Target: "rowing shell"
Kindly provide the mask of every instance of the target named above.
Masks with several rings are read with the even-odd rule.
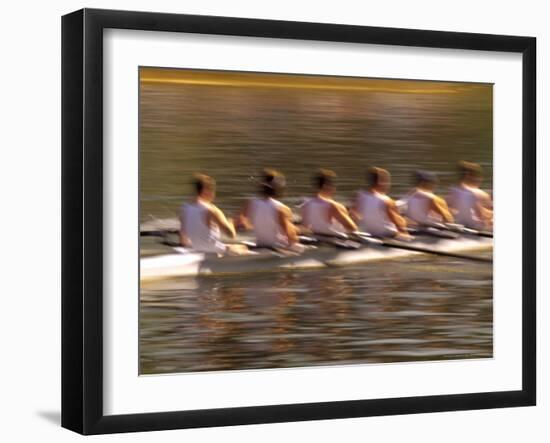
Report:
[[[301,269],[351,265],[377,260],[400,258],[420,254],[420,252],[390,248],[375,244],[367,244],[353,250],[338,249],[333,246],[324,245],[309,249],[300,254],[290,255],[282,254],[266,249],[255,250],[246,255],[220,257],[214,254],[200,253],[184,248],[175,248],[177,253],[140,258],[140,279],[142,283],[156,280],[179,277],[188,277],[213,274],[227,274],[269,271],[279,269]],[[422,248],[428,248],[435,251],[448,252],[458,252],[488,249],[493,247],[493,238],[470,235],[464,235],[454,239],[446,239],[421,235],[408,244]]]

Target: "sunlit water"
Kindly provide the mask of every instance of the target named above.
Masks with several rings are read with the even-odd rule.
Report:
[[[177,279],[142,288],[140,310],[140,365],[142,374],[201,371],[492,357],[492,266],[448,258],[426,256],[335,269],[279,272]],[[455,93],[439,94],[339,91],[148,84],[141,86],[140,146],[141,182],[141,220],[174,217],[179,203],[190,196],[189,178],[194,171],[202,171],[218,179],[218,206],[231,216],[255,190],[253,176],[265,165],[282,169],[287,175],[289,187],[285,202],[292,206],[311,192],[310,173],[317,167],[329,167],[339,174],[339,199],[349,202],[355,190],[364,185],[364,171],[369,164],[386,167],[393,173],[393,195],[398,196],[409,189],[414,168],[430,169],[439,173],[442,192],[455,178],[456,161],[466,159],[482,163],[486,172],[485,189],[492,189],[492,99],[490,86],[458,85]],[[168,250],[147,239],[142,239],[143,253],[160,253]]]

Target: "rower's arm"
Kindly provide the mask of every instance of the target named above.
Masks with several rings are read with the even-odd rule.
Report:
[[[305,203],[301,205],[300,205],[299,209],[300,213],[300,219],[301,217],[300,224],[306,229],[310,229],[312,225],[308,222],[310,221],[308,215],[308,205],[309,204]]]
[[[453,223],[454,219],[448,206],[446,201],[442,198],[437,196],[433,196],[435,197],[431,199],[431,210],[440,215],[445,223]]]
[[[489,226],[492,224],[493,218],[493,205],[492,200],[488,193],[481,191],[481,196],[479,201],[475,208],[477,216],[482,220]]]
[[[243,229],[249,230],[253,227],[250,221],[249,214],[248,215],[249,211],[250,202],[251,201],[247,200],[241,209],[236,218],[236,224],[240,227],[245,228]]]
[[[180,226],[179,235],[180,245],[186,247],[191,247],[191,243],[186,233],[186,229],[185,224],[183,213],[180,213],[179,220],[180,218]]]
[[[493,208],[493,202],[491,197],[488,192],[482,191],[482,195],[481,200],[483,207],[489,210],[492,210]]]
[[[227,219],[221,210],[212,204],[209,212],[212,222],[217,225],[224,234],[231,238],[235,238],[236,234],[235,229],[232,222]]]
[[[387,215],[397,228],[399,232],[406,233],[407,224],[405,219],[401,216],[399,212],[396,204],[393,199],[389,199],[386,203]]]
[[[447,206],[452,214],[456,214],[456,205],[455,201],[454,192],[451,190],[447,195],[445,199]]]
[[[351,217],[355,222],[359,222],[361,219],[361,217],[359,209],[359,193],[357,193],[354,198],[352,205],[349,211],[349,214]]]
[[[287,238],[290,246],[291,245],[298,243],[298,236],[297,231],[292,221],[292,212],[289,207],[284,206],[278,209],[278,219],[279,225],[282,231]]]
[[[348,232],[352,232],[358,230],[356,223],[352,219],[349,214],[347,209],[341,204],[336,202],[332,202],[331,207],[331,217],[337,220]]]

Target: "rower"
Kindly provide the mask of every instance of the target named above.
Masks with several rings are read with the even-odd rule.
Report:
[[[315,234],[336,235],[356,231],[357,227],[355,223],[351,218],[345,206],[332,199],[336,189],[335,183],[337,175],[333,171],[326,169],[321,169],[313,176],[313,181],[316,191],[316,195],[305,202],[301,207],[302,225],[307,229]]]
[[[411,237],[407,232],[407,227],[405,219],[399,213],[395,201],[387,195],[391,185],[391,177],[389,172],[383,168],[371,167],[367,172],[368,189],[357,193],[352,209],[352,214],[358,222],[360,228],[377,237],[397,237],[401,239],[410,239]]]
[[[264,169],[260,178],[259,197],[249,199],[239,215],[239,223],[245,227],[253,229],[256,239],[256,245],[262,247],[295,249],[301,251],[302,247],[299,243],[297,231],[292,222],[293,215],[291,209],[278,200],[283,194],[286,186],[285,176],[281,173],[272,169]]]
[[[221,240],[220,231],[231,238],[235,238],[235,229],[233,225],[226,217],[223,212],[212,203],[215,197],[216,183],[214,179],[204,174],[195,174],[193,182],[196,194],[193,202],[183,204],[179,210],[180,230],[180,242],[182,246],[188,247],[198,252],[215,253],[220,255],[226,253],[239,255],[246,252],[247,248],[242,245],[226,245]]]
[[[491,229],[492,225],[492,201],[490,195],[486,192],[480,189],[480,187],[483,177],[482,169],[479,164],[463,161],[459,163],[460,180],[459,184],[451,188],[447,200],[449,206],[454,216],[456,222],[463,225],[468,228],[477,229]]]
[[[416,186],[409,194],[406,199],[406,216],[413,224],[421,226],[428,226],[440,223],[453,223],[454,220],[445,200],[433,193],[438,181],[436,174],[428,171],[416,171]]]

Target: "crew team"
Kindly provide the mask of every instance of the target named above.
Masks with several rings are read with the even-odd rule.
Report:
[[[367,188],[357,192],[350,208],[334,200],[337,176],[332,170],[320,169],[314,176],[315,193],[300,206],[301,224],[295,224],[293,211],[280,201],[286,188],[286,181],[283,174],[273,169],[267,169],[262,172],[257,196],[248,200],[234,220],[228,219],[222,211],[214,205],[216,190],[215,179],[202,174],[196,174],[193,181],[196,194],[193,201],[182,205],[179,212],[180,226],[180,244],[201,252],[234,255],[246,254],[246,246],[221,242],[221,233],[230,238],[236,238],[236,228],[253,231],[256,245],[260,247],[274,247],[300,251],[304,248],[299,241],[299,234],[338,235],[360,231],[377,237],[410,240],[409,231],[411,227],[418,228],[437,225],[456,224],[475,230],[492,230],[492,200],[489,194],[480,188],[483,176],[480,165],[468,162],[459,162],[459,179],[456,185],[451,187],[445,199],[434,193],[438,183],[438,177],[432,172],[417,171],[415,187],[401,200],[396,202],[388,195],[391,185],[391,174],[385,169],[374,167],[367,171]]]

